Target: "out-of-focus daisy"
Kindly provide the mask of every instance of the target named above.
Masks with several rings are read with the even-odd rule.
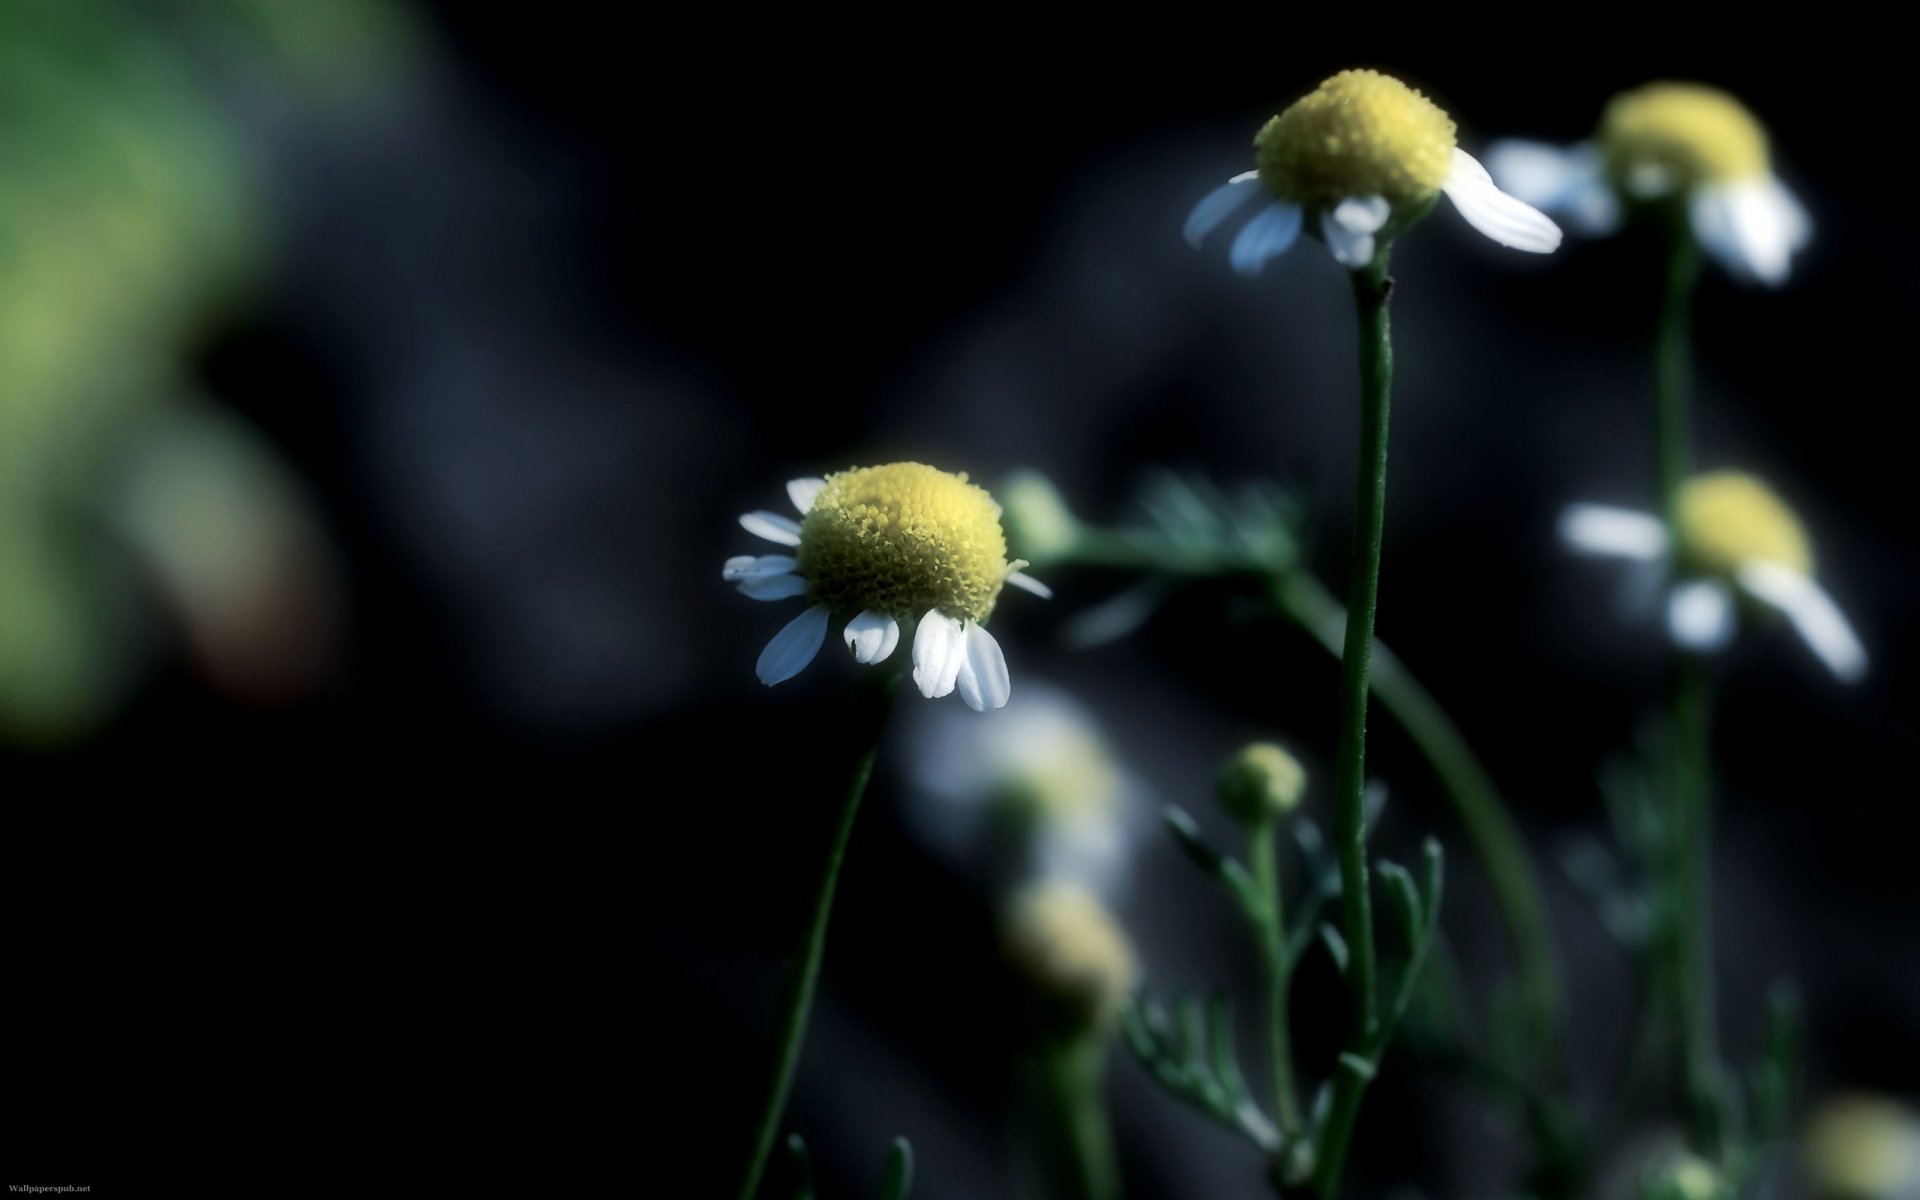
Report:
[[[1011,896],[1003,915],[1003,943],[1008,958],[1071,1027],[1108,1032],[1117,1026],[1122,1005],[1138,983],[1138,966],[1132,947],[1116,920],[1096,896],[1074,883],[1053,881],[1022,889]]]
[[[1804,1164],[1815,1195],[1823,1200],[1915,1200],[1920,1197],[1920,1112],[1889,1097],[1867,1094],[1840,1095],[1823,1103],[1808,1122],[1801,1145]]]
[[[1784,614],[1813,652],[1844,682],[1856,682],[1867,672],[1867,655],[1849,622],[1812,576],[1812,550],[1800,521],[1768,487],[1752,475],[1720,470],[1691,478],[1681,489],[1677,511],[1678,545],[1670,547],[1665,525],[1651,513],[1594,504],[1574,504],[1562,514],[1559,529],[1564,542],[1578,552],[1667,568],[1667,625],[1677,644],[1696,652],[1716,652],[1731,642],[1736,627],[1736,600],[1743,599]]]
[[[1340,264],[1356,270],[1370,265],[1379,248],[1423,218],[1443,191],[1471,225],[1499,244],[1531,252],[1551,252],[1561,242],[1560,228],[1535,208],[1501,191],[1481,164],[1456,145],[1454,122],[1425,96],[1397,80],[1370,70],[1348,70],[1337,74],[1269,121],[1255,138],[1255,169],[1236,176],[1198,202],[1185,224],[1185,237],[1197,248],[1203,238],[1259,194],[1270,198],[1236,235],[1229,254],[1233,268],[1243,275],[1257,275],[1269,260],[1288,250],[1303,230],[1323,241]]]
[[[996,720],[984,723],[953,711],[927,710],[908,730],[912,751],[905,756],[913,777],[910,824],[936,851],[998,884],[1044,879],[1073,882],[1112,898],[1124,889],[1134,852],[1151,822],[1145,786],[1117,761],[1096,722],[1076,701],[1050,685],[1029,683]]]
[[[1006,582],[1046,597],[1049,590],[1007,560],[998,504],[965,476],[910,462],[852,469],[826,477],[790,480],[787,490],[801,520],[759,510],[739,518],[749,532],[793,549],[793,553],[729,558],[722,575],[755,600],[807,597],[811,606],[774,636],[758,659],[756,674],[769,687],[794,676],[816,656],[832,620],[844,620],[843,639],[858,663],[873,664],[889,658],[901,639],[903,624],[913,626],[913,677],[922,694],[933,699],[956,691],[977,712],[1002,707],[1011,693],[1003,651],[984,625]]]
[[[1812,225],[1803,207],[1773,173],[1766,131],[1739,101],[1717,89],[1693,83],[1652,83],[1614,97],[1606,107],[1596,139],[1569,147],[1519,140],[1496,142],[1487,158],[1493,177],[1512,195],[1568,219],[1581,233],[1606,234],[1617,228],[1623,204],[1676,200],[1685,203],[1691,228],[1703,247],[1737,279],[1776,287],[1788,278],[1791,257],[1808,242]]]

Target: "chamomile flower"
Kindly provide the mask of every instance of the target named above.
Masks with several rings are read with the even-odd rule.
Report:
[[[1096,896],[1073,883],[1053,881],[1023,889],[1010,897],[1003,915],[1003,943],[1007,958],[1071,1027],[1108,1033],[1118,1024],[1121,1008],[1139,981],[1139,970],[1132,946],[1115,918]]]
[[[913,678],[923,695],[935,699],[957,690],[975,711],[1001,708],[1010,696],[1010,679],[1001,647],[984,626],[1006,582],[1045,597],[1050,591],[1018,569],[1025,563],[1007,560],[999,507],[987,492],[961,475],[912,462],[852,469],[826,477],[790,480],[787,490],[801,520],[760,510],[739,519],[748,532],[793,549],[793,553],[729,558],[722,576],[751,598],[770,601],[804,596],[811,606],[773,637],[757,660],[756,675],[768,687],[792,677],[816,657],[832,621],[843,620],[843,640],[858,663],[875,664],[889,658],[911,626]]]
[[[1547,211],[1564,215],[1580,232],[1598,235],[1614,231],[1624,204],[1675,200],[1685,204],[1691,229],[1705,250],[1738,280],[1778,286],[1788,278],[1791,257],[1808,242],[1812,225],[1802,205],[1773,173],[1767,133],[1749,111],[1730,95],[1702,84],[1661,82],[1624,92],[1608,102],[1595,139],[1565,148],[1532,141],[1509,140],[1495,144],[1487,161],[1494,177],[1510,194]]]
[[[1735,631],[1737,601],[1743,600],[1783,614],[1818,658],[1843,682],[1857,682],[1867,671],[1867,656],[1850,623],[1813,577],[1811,547],[1799,520],[1762,481],[1739,471],[1716,471],[1691,478],[1681,489],[1677,514],[1678,546],[1670,546],[1665,525],[1650,513],[1593,504],[1573,504],[1563,513],[1559,527],[1562,539],[1576,552],[1666,567],[1669,584],[1666,595],[1667,625],[1676,643],[1696,653],[1714,652],[1730,644]]]
[[[1230,265],[1242,275],[1255,275],[1292,245],[1303,230],[1323,241],[1340,264],[1355,270],[1369,266],[1379,248],[1423,218],[1443,191],[1469,223],[1494,241],[1519,250],[1544,253],[1557,248],[1562,233],[1547,216],[1496,187],[1485,168],[1456,144],[1454,121],[1422,94],[1395,79],[1370,70],[1347,70],[1336,75],[1270,120],[1255,138],[1255,169],[1234,177],[1198,202],[1185,224],[1184,235],[1193,246],[1263,192],[1269,200],[1241,229],[1230,248]]]

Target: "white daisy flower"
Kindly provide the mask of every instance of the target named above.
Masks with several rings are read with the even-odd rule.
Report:
[[[1074,882],[1110,899],[1124,892],[1136,851],[1153,825],[1147,787],[1116,761],[1097,723],[1074,699],[1051,686],[1030,683],[996,720],[983,723],[951,710],[928,709],[909,729],[911,752],[905,756],[915,785],[910,791],[909,824],[936,853],[992,882],[1003,884],[1039,879]]]
[[[1001,647],[984,626],[1006,582],[1046,598],[1049,589],[1019,570],[1024,562],[1007,560],[999,507],[987,492],[958,475],[917,463],[897,463],[788,482],[788,493],[802,520],[760,510],[739,518],[747,531],[792,549],[793,553],[729,558],[722,575],[755,600],[807,597],[811,606],[773,637],[757,661],[757,677],[769,687],[792,677],[814,659],[834,618],[845,620],[843,640],[857,662],[871,665],[889,658],[903,638],[903,623],[912,629],[912,677],[924,696],[935,699],[955,691],[976,711],[1002,708],[1010,694],[1010,679]]]
[[[1378,249],[1422,218],[1443,191],[1470,224],[1500,245],[1531,252],[1547,253],[1559,246],[1562,231],[1543,213],[1499,189],[1482,165],[1456,145],[1454,122],[1421,93],[1392,78],[1370,70],[1348,70],[1335,75],[1268,122],[1255,139],[1255,170],[1239,174],[1201,200],[1189,215],[1183,234],[1196,249],[1207,235],[1259,194],[1270,198],[1236,235],[1230,250],[1230,263],[1241,275],[1259,275],[1268,261],[1289,249],[1303,230],[1323,241],[1341,264],[1355,271],[1370,265]]]
[[[1619,227],[1622,203],[1676,201],[1684,203],[1692,231],[1707,252],[1740,281],[1778,287],[1788,278],[1791,257],[1808,243],[1812,226],[1805,209],[1772,172],[1766,132],[1749,112],[1728,94],[1699,84],[1653,83],[1617,96],[1606,107],[1596,140],[1566,147],[1516,139],[1495,144],[1487,159],[1493,175],[1510,194],[1538,207],[1567,217],[1579,232],[1603,236]]]
[[[1760,480],[1738,471],[1719,471],[1693,477],[1681,489],[1677,517],[1680,545],[1671,548],[1664,523],[1650,513],[1593,504],[1574,504],[1564,511],[1558,528],[1563,541],[1577,552],[1647,564],[1666,578],[1666,624],[1677,645],[1698,653],[1716,652],[1732,642],[1740,599],[1783,614],[1813,652],[1842,682],[1857,682],[1867,673],[1867,654],[1844,614],[1813,578],[1811,549],[1799,520]]]

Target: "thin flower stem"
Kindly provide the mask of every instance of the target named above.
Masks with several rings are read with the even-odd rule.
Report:
[[[1388,316],[1390,290],[1387,249],[1383,246],[1367,267],[1351,272],[1359,328],[1360,430],[1350,591],[1350,613],[1343,644],[1335,786],[1335,835],[1342,886],[1343,927],[1349,955],[1347,981],[1354,1008],[1349,1053],[1342,1056],[1329,1121],[1316,1156],[1312,1189],[1324,1200],[1335,1196],[1361,1094],[1371,1075],[1371,1048],[1378,1019],[1373,932],[1364,820],[1365,731],[1383,535],[1392,357]]]
[[[1052,1137],[1057,1194],[1069,1200],[1116,1200],[1119,1194],[1119,1175],[1110,1121],[1101,1093],[1107,1039],[1095,1031],[1052,1040],[1039,1051],[1040,1064],[1056,1137]]]
[[[754,1200],[778,1135],[800,1057],[825,948],[837,881],[881,740],[900,669],[890,664],[872,670],[863,684],[855,725],[865,729],[867,739],[853,770],[799,954],[788,963],[779,1004],[774,1067],[746,1175],[738,1193],[739,1200]]]
[[[1719,1151],[1719,1071],[1711,958],[1709,856],[1708,686],[1704,664],[1695,656],[1683,652],[1671,671],[1668,693],[1668,813],[1672,834],[1669,888],[1671,927],[1663,943],[1670,957],[1666,973],[1672,990],[1673,1018],[1680,1037],[1681,1070],[1688,1123],[1698,1149],[1711,1156]],[[1656,464],[1660,506],[1670,548],[1680,547],[1679,497],[1690,468],[1690,312],[1699,265],[1699,249],[1684,212],[1676,205],[1669,214],[1665,284],[1656,339]]]
[[[1255,922],[1259,945],[1267,1048],[1274,1107],[1284,1141],[1290,1145],[1301,1130],[1301,1119],[1292,1068],[1288,1010],[1290,965],[1285,945],[1286,933],[1283,898],[1275,848],[1275,827],[1271,821],[1261,821],[1249,828],[1249,866],[1264,907]]]

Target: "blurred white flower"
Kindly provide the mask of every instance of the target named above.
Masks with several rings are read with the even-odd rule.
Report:
[[[1422,94],[1393,78],[1368,69],[1337,74],[1268,122],[1255,139],[1256,169],[1236,176],[1203,198],[1190,213],[1183,234],[1196,249],[1204,237],[1263,191],[1272,198],[1238,233],[1229,252],[1233,270],[1245,275],[1260,274],[1268,261],[1288,250],[1305,228],[1321,239],[1341,265],[1358,270],[1373,262],[1378,248],[1423,218],[1443,191],[1469,223],[1498,244],[1530,252],[1550,252],[1558,246],[1562,233],[1547,216],[1499,189],[1483,166],[1456,145],[1454,121]]]
[[[1738,280],[1778,286],[1788,278],[1791,258],[1811,237],[1811,222],[1803,206],[1772,172],[1766,132],[1739,102],[1722,91],[1696,84],[1655,83],[1618,95],[1607,105],[1596,140],[1567,147],[1517,139],[1494,144],[1487,159],[1493,178],[1514,197],[1567,219],[1579,233],[1609,234],[1619,225],[1622,203],[1679,199],[1685,203],[1691,230],[1708,253]]]
[[[1092,717],[1065,693],[1044,684],[1029,683],[994,721],[984,722],[951,709],[924,709],[907,731],[909,750],[903,757],[913,777],[907,817],[912,828],[937,853],[999,887],[1039,879],[1074,883],[1111,898],[1124,892],[1134,852],[1151,824],[1145,787],[1116,762]]]
[[[1783,614],[1818,658],[1843,682],[1857,682],[1867,671],[1867,655],[1850,623],[1812,576],[1812,551],[1798,519],[1760,480],[1741,472],[1718,471],[1692,478],[1682,488],[1678,512],[1679,546],[1670,546],[1665,525],[1651,513],[1594,504],[1573,504],[1563,512],[1558,528],[1563,541],[1575,552],[1643,564],[1666,580],[1666,624],[1676,643],[1696,653],[1716,652],[1730,644],[1736,628],[1736,600],[1742,598]]]
[[[1862,1093],[1834,1097],[1822,1103],[1809,1120],[1801,1142],[1803,1160],[1816,1196],[1826,1200],[1920,1200],[1920,1112],[1890,1097]]]
[[[757,660],[757,677],[769,687],[792,677],[812,661],[824,641],[830,618],[847,619],[842,636],[856,661],[870,665],[889,658],[901,639],[903,622],[913,625],[913,679],[923,695],[934,699],[958,690],[968,706],[980,712],[1005,706],[1012,688],[1002,649],[984,625],[1006,582],[1046,598],[1050,591],[1007,560],[999,507],[986,491],[958,476],[919,463],[897,463],[790,481],[787,490],[803,521],[762,510],[742,515],[740,522],[750,533],[797,550],[793,555],[737,556],[726,561],[722,576],[750,598],[769,601],[805,596],[813,604],[774,636]]]

